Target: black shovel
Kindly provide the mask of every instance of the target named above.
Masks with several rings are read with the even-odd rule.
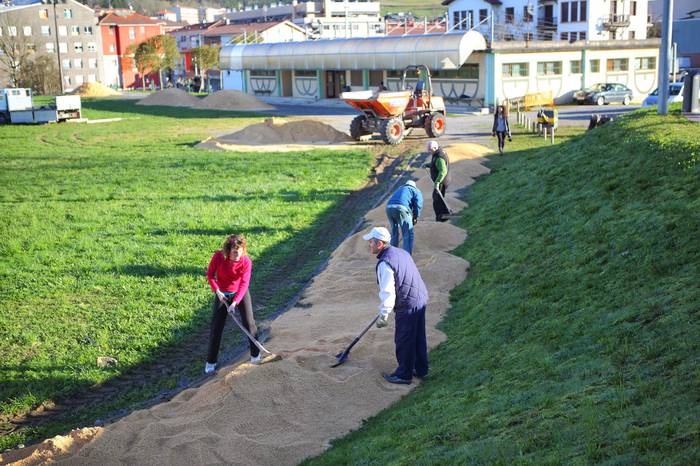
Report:
[[[359,335],[357,335],[350,345],[343,351],[335,356],[336,360],[330,367],[336,367],[344,363],[348,358],[349,353],[353,346],[358,343],[361,338],[375,323],[379,318],[381,314],[377,314],[374,318],[362,331]]]

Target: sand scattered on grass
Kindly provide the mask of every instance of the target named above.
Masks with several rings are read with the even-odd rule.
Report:
[[[275,108],[261,101],[254,96],[239,91],[231,90],[221,90],[207,96],[199,102],[196,108],[205,109],[226,110],[235,111],[237,110],[244,111],[269,110]]]
[[[75,429],[66,435],[54,437],[36,445],[20,450],[11,450],[0,455],[0,464],[11,466],[28,466],[41,465],[50,463],[59,458],[74,454],[87,443],[96,438],[102,433],[102,428],[96,427]]]
[[[420,381],[409,386],[387,384],[379,372],[391,372],[395,367],[392,318],[387,329],[372,328],[353,349],[347,362],[336,368],[329,368],[335,357],[376,314],[378,302],[375,269],[376,260],[361,237],[372,226],[386,226],[385,203],[365,215],[367,227],[345,240],[333,253],[326,269],[314,279],[297,306],[274,321],[267,347],[283,356],[283,361],[257,366],[246,363],[221,368],[212,379],[200,387],[183,391],[169,402],[136,412],[104,428],[103,433],[81,449],[53,458],[63,464],[113,464],[168,465],[223,464],[256,465],[260,464],[293,465],[328,448],[330,441],[360,427],[363,420],[375,415],[411,391]],[[426,198],[425,206],[415,230],[414,259],[429,289],[430,299],[426,316],[429,348],[433,348],[447,337],[435,327],[449,307],[449,291],[465,279],[469,265],[464,259],[447,253],[465,240],[467,234],[452,223],[435,223],[430,200],[432,184],[425,170],[417,169],[412,175]],[[476,154],[487,152],[478,145],[459,144],[444,148],[451,157],[452,182],[446,199],[454,211],[460,210],[465,204],[456,202],[455,193],[472,183],[476,177],[489,173]],[[231,322],[222,344],[232,344]]]
[[[96,83],[85,83],[80,86],[70,94],[77,95],[88,97],[99,97],[116,96],[120,96],[121,94],[113,89],[100,83],[94,82]]]
[[[176,88],[169,88],[151,94],[137,102],[137,105],[154,106],[165,106],[188,107],[195,107],[199,104],[200,99],[183,90]]]

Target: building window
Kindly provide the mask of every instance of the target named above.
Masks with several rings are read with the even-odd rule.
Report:
[[[59,25],[58,27],[58,31],[60,36],[67,36],[67,27],[64,25]]]
[[[80,85],[83,84],[83,76],[81,75],[75,75],[76,85]]]
[[[114,35],[115,33],[115,26],[109,26],[108,31],[109,31],[109,35]]]
[[[485,21],[487,19],[488,15],[488,10],[486,9],[480,9],[479,12],[479,21],[480,23]]]
[[[586,40],[586,32],[584,31],[580,32],[579,33],[579,40]]]
[[[62,68],[66,70],[70,69],[71,67],[71,63],[70,59],[62,59]]]
[[[561,23],[565,23],[569,21],[569,2],[563,2],[561,5],[561,14],[560,21]]]
[[[630,15],[632,16],[636,16],[637,14],[637,2],[634,0],[632,0],[630,4]]]
[[[460,29],[460,24],[459,26],[460,18],[460,12],[458,11],[453,11],[453,29]]]
[[[115,51],[115,46],[112,44],[110,44],[109,48],[109,52],[114,53]]]
[[[570,73],[573,74],[580,74],[581,72],[581,61],[579,60],[574,60],[570,61]]]
[[[294,71],[295,77],[311,77],[316,78],[317,74],[315,70],[296,70]]]
[[[80,26],[71,26],[71,35],[76,36],[80,34]]]
[[[55,44],[52,42],[47,42],[45,45],[47,53],[54,53],[55,51]]]
[[[69,19],[73,18],[73,14],[72,9],[65,9],[64,8],[63,13],[64,18]]]
[[[437,79],[479,79],[479,64],[464,64],[457,70],[435,70],[430,76]]]
[[[505,10],[505,22],[510,24],[514,23],[514,19],[515,15],[514,11],[514,7],[507,7]]]
[[[83,34],[88,35],[92,35],[93,33],[93,27],[91,26],[84,26],[83,29]]]
[[[533,17],[531,13],[529,12],[528,7],[530,6],[526,5],[523,8],[523,22],[528,23],[532,22],[533,21]]]
[[[68,50],[67,43],[59,43],[59,49],[60,53],[67,53]]]
[[[131,39],[135,39],[135,31],[133,27],[130,27],[129,30],[129,38]]]
[[[40,9],[39,12],[39,18],[44,19],[48,19],[48,9]]]
[[[573,1],[575,2],[571,2],[570,13],[570,22],[578,22],[578,16],[579,6],[577,1]]]
[[[587,2],[588,1],[584,0],[580,2],[580,11],[579,18],[581,22],[587,21]]]
[[[94,69],[97,68],[97,59],[93,58],[89,58],[91,59],[88,59],[88,66],[90,69]]]
[[[523,35],[523,39],[526,41],[532,41],[534,36],[532,32],[525,32]]]
[[[272,77],[276,76],[276,74],[275,70],[250,70],[250,76],[253,77]]]
[[[599,59],[589,60],[589,66],[590,70],[592,73],[596,73],[600,72],[600,61]]]
[[[635,59],[635,70],[656,70],[656,57],[641,57]]]
[[[44,25],[42,25],[41,28],[41,34],[44,36],[50,36],[51,34],[50,26]]]
[[[77,69],[82,69],[83,67],[83,63],[81,58],[78,58],[74,59],[74,67]]]
[[[87,52],[96,52],[96,43],[92,42],[88,42],[90,43],[87,43]]]
[[[502,73],[503,77],[525,77],[529,76],[529,63],[504,63],[502,66]]]
[[[8,26],[8,35],[12,37],[18,36],[17,35],[17,27],[15,26]]]
[[[629,67],[629,60],[626,58],[619,58],[615,59],[607,59],[607,71],[610,72],[628,71]]]
[[[70,76],[64,76],[64,81],[66,85],[66,86],[70,87],[72,84]]]
[[[561,75],[562,67],[562,61],[556,61],[554,62],[537,62],[537,74],[540,76]]]
[[[568,41],[569,35],[569,33],[567,32],[561,32],[560,35],[560,40],[564,41]]]
[[[27,45],[26,46],[28,51],[35,52],[36,50],[35,44],[31,43],[27,43]]]
[[[634,31],[629,31],[629,37],[627,38],[631,39],[635,39],[636,35],[636,32]]]
[[[24,26],[23,29],[23,35],[26,37],[32,36],[32,30],[31,26]]]
[[[78,42],[75,42],[74,45],[74,52],[78,53],[82,53],[83,51],[83,47],[82,43]]]

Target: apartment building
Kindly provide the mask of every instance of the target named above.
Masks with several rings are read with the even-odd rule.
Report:
[[[223,18],[227,11],[225,8],[219,8],[203,7],[199,8],[175,6],[168,9],[162,10],[157,13],[157,19],[167,20],[172,22],[192,24],[205,23],[211,23]]]
[[[493,40],[563,40],[567,41],[586,40],[630,40],[647,38],[648,18],[648,0],[568,0],[564,1],[552,0],[444,0],[442,4],[448,6],[449,30],[467,30],[474,28]]]
[[[120,88],[133,88],[142,86],[141,78],[138,74],[130,47],[141,43],[151,37],[163,34],[163,21],[147,17],[127,10],[125,11],[113,11],[106,14],[99,20],[99,28],[102,39],[102,48],[104,64],[104,74],[103,85],[115,85]]]
[[[309,38],[318,39],[328,39],[362,37],[373,37],[385,35],[384,19],[380,14],[380,3],[366,0],[344,1],[323,0],[318,2],[308,2],[298,3],[294,1],[290,4],[248,9],[227,13],[226,18],[233,24],[239,23],[262,22],[288,20],[305,29]]]
[[[101,37],[98,30],[96,17],[92,9],[74,0],[64,0],[49,4],[41,1],[24,0],[21,4],[8,4],[0,6],[0,34],[15,37],[34,53],[55,57],[60,69],[64,91],[69,91],[86,82],[100,81],[102,77]]]

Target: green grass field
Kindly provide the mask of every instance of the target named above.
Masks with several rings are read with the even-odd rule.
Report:
[[[551,146],[524,149],[534,137],[517,135],[506,156],[491,158],[492,173],[474,184],[465,198],[470,203],[460,222],[470,237],[455,253],[471,262],[470,275],[452,294],[452,307],[441,326],[450,339],[431,352],[432,369],[428,379],[410,395],[365,423],[361,429],[336,442],[327,453],[304,464],[314,465],[365,464],[700,464],[700,200],[700,126],[682,119],[676,111],[664,119],[651,110],[635,112],[619,121]]]
[[[210,257],[230,232],[245,233],[253,263],[252,299],[265,294],[264,307],[256,311],[261,318],[286,303],[330,252],[333,235],[328,234],[328,245],[316,240],[320,232],[348,230],[357,220],[350,212],[343,220],[340,204],[367,180],[372,158],[367,152],[316,151],[305,153],[237,153],[205,151],[192,147],[206,136],[229,132],[260,119],[233,114],[160,107],[136,107],[132,101],[100,100],[83,102],[88,118],[124,117],[124,121],[93,125],[65,123],[53,126],[0,126],[0,236],[0,418],[2,422],[50,400],[68,397],[157,358],[165,349],[177,345],[208,324],[211,293],[204,275]],[[66,428],[68,424],[42,430],[21,430],[0,438],[0,449]],[[152,388],[125,400],[108,400],[112,409],[154,393]],[[95,358],[111,356],[119,361],[116,367],[98,369]],[[270,282],[271,275],[293,263],[284,281]],[[87,412],[81,418],[94,421],[96,413]],[[335,225],[326,224],[333,213]]]

